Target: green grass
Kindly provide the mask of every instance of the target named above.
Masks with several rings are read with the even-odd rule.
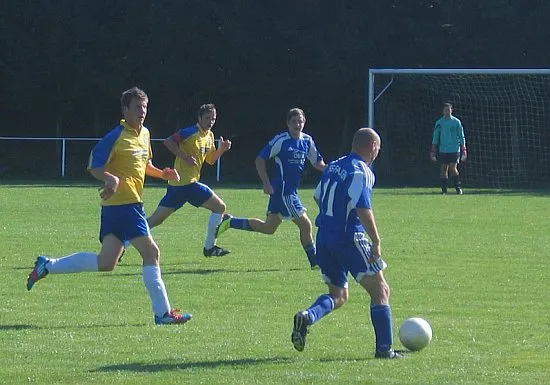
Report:
[[[464,384],[546,384],[550,373],[550,195],[543,193],[485,190],[469,191],[463,196],[440,196],[435,189],[376,189],[374,199],[375,211],[383,243],[383,254],[390,267],[385,273],[392,288],[391,298],[395,328],[407,317],[419,316],[429,320],[435,333],[431,345],[401,361],[373,360],[374,340],[370,319],[368,295],[352,280],[348,304],[313,326],[304,353],[293,350],[290,338],[293,313],[310,305],[326,289],[317,272],[310,271],[294,225],[285,222],[273,236],[231,230],[223,234],[218,243],[234,252],[225,258],[203,258],[202,251],[208,212],[187,205],[153,232],[161,249],[164,278],[173,305],[195,314],[190,323],[172,327],[154,327],[149,299],[142,282],[140,258],[135,249],[128,250],[123,264],[111,273],[63,275],[50,276],[28,293],[24,284],[37,254],[59,256],[81,250],[96,251],[99,213],[96,188],[81,186],[11,186],[0,186],[1,299],[0,304],[0,384]],[[242,216],[264,217],[267,199],[258,188],[215,188],[233,213]],[[165,189],[149,186],[145,196],[147,212],[152,213]],[[317,214],[310,188],[300,192],[312,218]]]

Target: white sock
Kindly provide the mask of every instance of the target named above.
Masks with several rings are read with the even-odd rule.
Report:
[[[212,213],[209,218],[207,232],[207,234],[205,242],[205,247],[206,249],[210,249],[216,244],[215,231],[217,226],[221,223],[223,215],[222,214]]]
[[[50,274],[78,273],[81,272],[96,272],[99,270],[98,265],[98,254],[87,252],[79,252],[57,259],[52,259],[46,264],[46,268]]]
[[[171,307],[163,280],[162,280],[160,267],[155,265],[143,266],[143,280],[152,302],[153,313],[158,316],[162,316],[171,310]]]

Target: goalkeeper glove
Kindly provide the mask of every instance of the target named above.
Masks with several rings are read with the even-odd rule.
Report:
[[[467,148],[465,147],[463,147],[461,154],[460,161],[463,162],[467,159]]]
[[[436,153],[433,151],[431,151],[430,154],[430,160],[435,162],[437,160],[436,157]]]

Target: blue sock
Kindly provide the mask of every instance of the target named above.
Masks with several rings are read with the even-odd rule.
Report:
[[[335,304],[333,299],[329,294],[324,294],[317,298],[317,299],[307,310],[308,312],[310,325],[313,324],[334,310]]]
[[[247,218],[237,218],[235,217],[230,220],[230,228],[242,230],[253,231]]]
[[[392,324],[392,318],[391,307],[388,305],[371,305],[371,318],[375,333],[376,339],[376,351],[388,351],[391,347],[393,343]]]
[[[316,247],[314,242],[311,243],[303,247],[306,253],[310,265],[314,266],[318,264],[316,258]]]

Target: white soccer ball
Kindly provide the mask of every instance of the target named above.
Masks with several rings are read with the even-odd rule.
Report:
[[[432,338],[432,331],[431,327],[427,321],[421,318],[409,318],[403,322],[399,330],[399,339],[404,347],[412,351],[417,351],[426,347],[430,342]]]

